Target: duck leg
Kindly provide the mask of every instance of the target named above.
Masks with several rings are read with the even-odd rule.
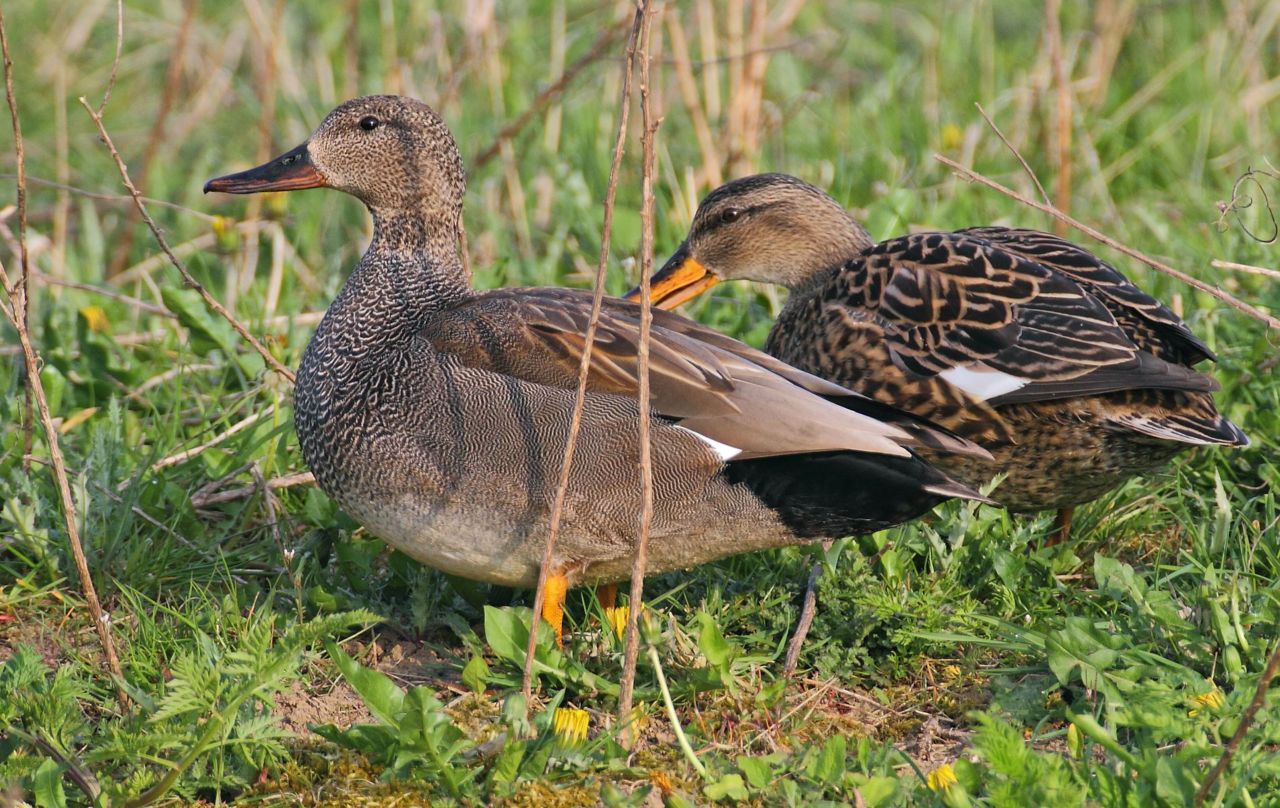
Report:
[[[596,587],[596,598],[601,607],[606,611],[615,608],[617,604],[618,585],[614,583],[600,585]]]
[[[564,605],[568,588],[568,577],[562,573],[555,573],[548,576],[544,588],[544,597],[541,616],[553,628],[556,642],[558,648],[563,648],[563,637]]]
[[[1053,525],[1053,529],[1047,542],[1047,546],[1054,546],[1065,542],[1069,537],[1071,530],[1074,507],[1063,508],[1058,510]]]
[[[819,559],[811,568],[800,616],[792,637],[788,644],[783,673],[785,678],[790,678],[798,663],[798,658],[805,639],[810,628],[816,612],[816,591],[823,567],[823,560]],[[823,541],[824,551],[831,549],[832,540]]]

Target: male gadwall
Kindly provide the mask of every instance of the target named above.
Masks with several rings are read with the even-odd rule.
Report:
[[[303,355],[295,389],[295,425],[305,459],[321,487],[375,535],[430,566],[471,579],[512,586],[533,586],[537,580],[573,404],[591,297],[581,290],[538,288],[473,290],[457,252],[465,173],[454,139],[439,116],[422,102],[397,96],[370,96],[347,101],[328,115],[307,142],[258,168],[208,181],[204,190],[242,194],[329,186],[363,200],[374,220],[373,240],[317,329]],[[687,568],[732,554],[872,531],[916,517],[949,497],[983,499],[919,458],[917,451],[987,457],[986,452],[920,418],[839,387],[673,314],[655,311],[651,338],[652,464],[655,493],[649,573]],[[629,575],[640,509],[637,353],[639,308],[612,298],[604,304],[544,617],[560,632],[562,593],[567,586],[615,583]]]
[[[766,174],[734,180],[708,194],[695,213],[687,239],[653,278],[651,300],[672,309],[724,279],[744,279],[784,285],[791,293],[769,336],[766,350],[778,359],[881,401],[911,411],[986,447],[995,460],[926,454],[940,469],[970,486],[981,486],[999,471],[1007,475],[991,496],[1015,512],[1058,508],[1056,539],[1068,536],[1072,509],[1165,462],[1185,448],[1201,445],[1246,446],[1247,437],[1214,408],[1215,380],[1190,368],[1214,355],[1175,314],[1092,253],[1051,235],[1030,230],[990,227],[909,235],[874,244],[865,229],[825,192],[786,174]]]

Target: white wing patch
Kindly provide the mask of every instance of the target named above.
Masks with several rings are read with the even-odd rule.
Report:
[[[676,424],[676,428],[686,432],[694,436],[708,446],[724,461],[728,462],[742,453],[742,449],[726,444],[720,442],[700,433],[682,426]]]
[[[939,374],[942,379],[980,400],[985,401],[1018,390],[1030,383],[1030,379],[1020,378],[980,363],[951,368]]]

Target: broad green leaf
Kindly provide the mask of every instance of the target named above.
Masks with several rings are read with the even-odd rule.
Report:
[[[730,800],[738,802],[748,799],[748,792],[746,786],[741,776],[735,773],[723,775],[717,782],[705,786],[703,790],[704,795],[714,801]]]
[[[404,711],[405,692],[388,677],[382,673],[359,664],[344,652],[333,641],[326,641],[325,647],[346,680],[361,697],[372,714],[381,721],[392,726],[398,726],[400,718]]]
[[[67,804],[65,791],[62,782],[63,766],[52,759],[46,758],[31,776],[32,790],[36,806],[40,808],[64,808]]]
[[[725,639],[713,617],[704,610],[698,612],[697,617],[700,627],[698,643],[699,648],[712,666],[720,667],[730,662],[735,655],[735,650]]]
[[[773,777],[773,771],[768,762],[758,757],[738,756],[736,762],[739,768],[743,773],[751,786],[757,789],[764,789],[769,785]]]
[[[475,693],[481,694],[485,691],[489,674],[489,666],[481,656],[474,656],[468,661],[461,674],[462,682]]]

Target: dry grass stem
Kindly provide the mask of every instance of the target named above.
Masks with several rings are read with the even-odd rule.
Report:
[[[158,109],[149,131],[146,144],[141,155],[141,165],[137,172],[136,183],[140,189],[146,189],[152,163],[163,142],[167,121],[180,85],[187,46],[189,40],[197,4],[196,0],[186,0],[184,14],[167,67],[164,88],[161,94]],[[124,269],[134,242],[135,228],[138,216],[136,208],[130,210],[119,230],[119,235],[115,250],[107,268],[106,277],[111,278]],[[107,104],[104,97],[102,108]]]
[[[262,489],[256,484],[224,490],[202,489],[193,494],[190,499],[193,507],[200,509],[248,497]],[[292,473],[272,478],[266,481],[267,488],[272,491],[302,485],[314,485],[316,480],[310,471]]]
[[[1063,53],[1063,43],[1060,19],[1060,0],[1046,0],[1045,6],[1046,20],[1046,35],[1049,41],[1049,53],[1052,66],[1056,103],[1056,135],[1055,140],[1058,168],[1056,191],[1056,207],[1065,212],[1070,212],[1072,190],[1071,186],[1072,176],[1071,146],[1072,138],[1072,91]],[[1055,224],[1056,235],[1065,236],[1066,224],[1059,219]]]
[[[623,29],[624,19],[602,31],[586,54],[573,62],[552,84],[544,88],[527,108],[515,119],[501,129],[492,143],[471,160],[471,170],[476,171],[500,154],[504,143],[509,143],[533,119],[543,112],[550,103],[557,99],[579,74],[588,67],[602,59],[610,46],[612,46]]]
[[[1280,279],[1280,270],[1252,265],[1244,264],[1217,259],[1213,259],[1210,263],[1213,267],[1250,274],[1260,275],[1273,278]]]
[[[816,614],[817,587],[823,570],[824,561],[820,559],[812,565],[807,582],[799,618],[792,637],[789,641],[784,661],[783,676],[788,679],[795,673],[804,642]],[[824,551],[830,549],[833,543],[830,539],[822,543]]]
[[[0,49],[2,53],[7,103],[11,114],[17,164],[17,185],[21,274],[16,283],[11,283],[8,273],[0,263],[0,281],[3,285],[8,307],[0,306],[0,310],[17,331],[23,355],[27,379],[26,389],[28,404],[24,418],[24,458],[31,454],[33,437],[32,410],[37,412],[45,435],[60,502],[67,538],[88,608],[114,683],[121,709],[128,709],[129,699],[123,688],[124,675],[115,647],[108,616],[103,612],[81,542],[75,508],[57,431],[52,419],[40,376],[43,363],[31,339],[28,312],[29,256],[26,246],[25,164],[22,137],[13,82],[13,68],[3,14],[0,9]]]
[[[633,59],[643,19],[642,11],[636,10],[628,41],[619,105],[619,121],[604,203],[601,247],[594,280],[592,308],[584,338],[584,348],[579,367],[578,385],[555,497],[551,511],[547,538],[535,593],[533,612],[522,677],[522,691],[527,704],[531,697],[533,668],[538,625],[544,600],[546,582],[551,572],[555,546],[563,513],[573,456],[575,452],[584,404],[592,354],[604,294],[605,276],[609,254],[614,205],[621,162],[624,153],[629,114]]]
[[[989,116],[980,103],[975,102],[975,106],[985,121],[1020,163],[1026,173],[1034,184],[1046,204],[1052,204],[1052,201],[1033,170],[1018,150],[1008,139],[1003,132]]]
[[[641,506],[638,522],[638,532],[631,573],[625,640],[625,652],[620,687],[618,720],[624,742],[630,746],[636,739],[631,720],[639,640],[638,620],[642,609],[643,588],[654,503],[650,428],[651,421],[649,365],[652,316],[649,288],[654,260],[654,210],[655,138],[662,119],[653,116],[650,94],[650,46],[657,5],[653,0],[645,0],[640,8],[641,28],[639,48],[630,58],[640,63],[640,79],[642,168],[641,253],[639,262],[641,310],[638,349],[639,464],[641,488]]]
[[[30,303],[30,257],[26,238],[27,216],[25,143],[22,136],[20,119],[13,82],[13,65],[9,49],[2,11],[0,11],[0,45],[2,49],[6,98],[11,117],[16,167],[16,207],[18,218],[18,231],[19,279],[12,285],[6,280],[4,290],[13,308],[14,316],[21,319],[25,327],[29,321]],[[25,405],[22,411],[23,457],[29,456],[33,447],[34,433],[34,403],[32,391],[28,388],[25,392]],[[24,460],[24,470],[30,468]]]
[[[1280,670],[1280,644],[1276,645],[1257,684],[1254,696],[1242,715],[1234,733],[1224,748],[1223,752],[1195,794],[1193,804],[1197,806],[1203,804],[1213,786],[1226,769],[1259,711],[1265,703],[1272,682]]]
[[[237,422],[230,427],[204,443],[192,448],[173,454],[153,463],[150,468],[152,472],[183,463],[197,456],[203,452],[220,444],[275,411],[275,404],[264,409],[256,411]]]
[[[257,487],[262,495],[269,522],[269,527],[275,544],[281,555],[281,563],[289,575],[294,587],[294,600],[299,620],[305,622],[306,617],[302,597],[302,582],[293,561],[294,553],[286,548],[280,529],[275,498],[272,488],[264,478],[259,463],[255,461],[250,467],[250,471]]]
[[[101,101],[96,111],[96,116],[101,117],[109,100],[117,79],[121,61],[124,35],[124,23],[123,0],[116,0],[116,27],[115,50],[111,68]]]
[[[940,154],[935,154],[933,158],[968,179],[990,188],[1054,218],[1100,242],[1154,269],[1177,279],[1222,301],[1273,329],[1280,330],[1280,320],[1264,312],[1217,287],[1193,277],[1124,244],[1083,223],[1052,206],[1037,202]]]
[[[213,311],[226,320],[263,358],[266,364],[293,384],[296,375],[281,363],[224,307],[196,280],[173,252],[160,230],[146,209],[140,194],[130,178],[127,168],[104,125],[101,115],[92,108],[85,98],[81,97],[80,102],[93,119],[100,135],[115,162],[124,184],[138,209],[141,216],[169,261],[181,274],[188,287],[195,289]]]

